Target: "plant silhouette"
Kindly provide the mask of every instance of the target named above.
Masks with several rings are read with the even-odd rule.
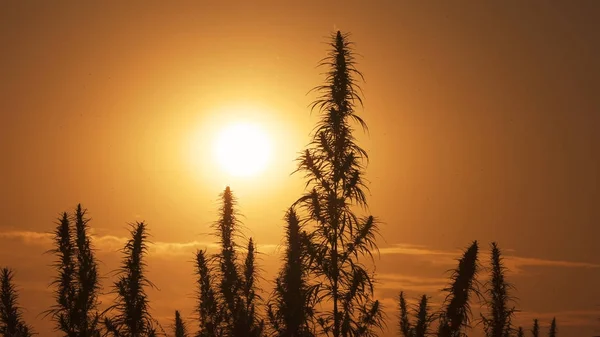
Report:
[[[243,329],[243,324],[240,319],[242,315],[241,311],[244,306],[239,295],[241,287],[241,278],[237,263],[237,258],[236,247],[234,241],[234,235],[236,234],[238,223],[234,207],[235,200],[229,187],[227,187],[222,195],[222,200],[223,204],[220,210],[220,218],[215,224],[216,234],[220,240],[221,248],[221,252],[215,257],[219,264],[220,278],[219,291],[223,305],[224,322],[226,322],[228,331],[226,334],[233,336],[241,336]]]
[[[11,269],[5,267],[0,270],[0,336],[7,337],[29,337],[33,335],[30,328],[24,321],[22,317],[22,311],[18,304],[18,293],[13,281],[14,273]]]
[[[517,333],[517,337],[524,337],[524,331],[522,327],[518,327]]]
[[[478,272],[478,242],[474,241],[459,261],[458,267],[452,271],[450,286],[444,289],[448,294],[445,299],[446,304],[444,309],[440,316],[440,321],[438,337],[459,337],[465,328],[469,327],[470,318],[471,318],[470,300],[471,294],[479,294],[476,277]]]
[[[534,319],[533,322],[533,326],[531,331],[532,335],[532,337],[539,337],[539,332],[540,332],[539,328],[539,324],[538,319]]]
[[[491,275],[490,279],[486,284],[486,292],[489,297],[487,301],[487,306],[489,312],[487,316],[481,315],[481,318],[484,325],[484,329],[488,337],[503,337],[510,336],[514,330],[511,325],[515,311],[515,307],[509,307],[512,300],[509,291],[513,286],[507,282],[505,278],[506,269],[503,264],[500,250],[496,242],[491,243]]]
[[[213,224],[214,234],[219,240],[220,246],[220,252],[211,259],[217,264],[217,268],[213,269],[209,266],[204,251],[199,251],[196,255],[197,272],[199,287],[198,296],[199,300],[198,311],[201,325],[198,336],[258,337],[262,335],[264,328],[264,322],[258,318],[255,308],[257,299],[256,288],[257,269],[255,265],[255,247],[252,238],[249,239],[244,265],[238,265],[237,245],[234,239],[239,236],[239,227],[241,223],[237,220],[236,201],[229,186],[227,186],[221,196],[222,205],[219,210],[219,219]],[[213,279],[217,280],[216,288],[218,291],[213,290]]]
[[[91,244],[91,239],[87,229],[89,220],[86,216],[87,211],[78,204],[73,215],[70,217],[67,212],[63,213],[57,224],[54,234],[55,249],[49,251],[55,255],[56,260],[53,266],[59,273],[53,282],[56,304],[45,313],[51,316],[56,323],[55,328],[66,336],[71,337],[95,337],[100,335],[98,304],[98,295],[100,288],[97,264]]]
[[[314,318],[315,294],[315,286],[309,286],[307,278],[309,274],[308,264],[309,258],[305,246],[309,241],[308,234],[303,231],[295,209],[291,208],[286,212],[286,250],[284,258],[284,264],[275,282],[275,288],[267,308],[267,313],[272,330],[272,335],[278,337],[315,337]]]
[[[197,309],[199,324],[199,330],[195,337],[216,337],[223,336],[224,332],[221,326],[221,321],[223,316],[222,309],[219,305],[214,290],[213,280],[206,256],[206,251],[200,250],[196,254],[196,274],[198,286],[197,295],[198,304]]]
[[[426,295],[422,295],[422,296],[416,311],[416,323],[414,327],[413,333],[414,337],[424,337],[429,335],[430,333],[429,327],[434,318],[432,314],[429,313],[430,309],[428,305],[428,298]]]
[[[78,204],[75,213],[75,233],[77,269],[77,290],[74,304],[77,312],[76,330],[79,337],[92,337],[100,335],[99,327],[98,294],[100,287],[98,277],[97,265],[91,245],[91,241],[88,232],[88,224],[89,220],[86,216],[86,210],[82,209],[81,204]]]
[[[184,322],[181,318],[179,311],[175,311],[175,318],[173,330],[174,330],[174,336],[177,337],[188,337],[187,330],[186,326]]]
[[[329,55],[319,63],[327,68],[325,83],[313,89],[319,94],[311,108],[320,111],[320,119],[315,129],[311,143],[299,158],[298,171],[304,172],[308,191],[295,203],[306,211],[302,220],[312,223],[313,246],[308,250],[313,253],[311,267],[313,279],[320,285],[317,296],[332,308],[317,313],[321,332],[334,337],[347,336],[374,336],[375,330],[383,327],[382,307],[379,301],[373,299],[373,276],[359,260],[365,255],[370,256],[376,247],[375,238],[379,225],[373,216],[360,217],[354,211],[355,206],[367,207],[363,176],[365,162],[368,158],[367,154],[354,140],[352,122],[358,123],[364,130],[368,127],[355,110],[357,104],[361,104],[360,89],[355,78],[363,76],[355,67],[355,58],[349,36],[338,31],[331,38]]]
[[[552,318],[554,319],[551,322],[551,324],[549,330],[549,337],[556,337],[557,333],[557,329],[556,318]]]
[[[117,311],[113,317],[105,317],[105,326],[108,334],[117,337],[138,337],[155,336],[157,332],[154,321],[148,310],[148,299],[146,293],[145,288],[150,287],[154,287],[153,283],[146,278],[145,271],[146,266],[144,258],[147,253],[147,225],[143,222],[138,222],[130,226],[130,238],[122,250],[124,256],[121,266],[117,271],[117,280],[114,284],[114,292],[117,296],[115,304],[110,307],[108,311]]]
[[[409,320],[407,305],[404,295],[404,292],[400,292],[399,299],[399,331],[402,337],[412,337],[414,332]]]
[[[56,288],[54,292],[55,296],[56,304],[49,310],[46,313],[51,315],[56,325],[56,330],[61,332],[68,337],[76,337],[77,333],[76,326],[77,314],[75,306],[76,289],[75,280],[76,275],[75,256],[75,250],[72,238],[69,218],[68,214],[64,212],[58,223],[54,233],[54,243],[56,248],[50,252],[54,253],[57,259],[53,266],[57,270],[58,274],[53,284]]]
[[[419,302],[412,312],[416,320],[414,325],[414,327],[410,321],[408,308],[404,294],[404,292],[400,292],[398,299],[398,306],[399,314],[398,318],[399,322],[399,332],[402,337],[424,337],[430,334],[429,327],[434,319],[433,315],[429,313],[430,309],[428,303],[428,298],[426,294],[422,295]]]
[[[243,312],[245,316],[246,328],[243,330],[247,331],[246,335],[250,337],[257,337],[261,335],[264,329],[264,321],[258,318],[256,311],[256,302],[262,298],[256,293],[256,286],[257,270],[255,264],[256,255],[255,246],[252,238],[249,239],[243,271],[244,275],[242,287],[242,291],[243,301],[245,305]]]

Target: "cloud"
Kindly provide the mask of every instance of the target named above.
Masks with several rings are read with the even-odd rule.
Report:
[[[148,246],[150,255],[159,256],[169,256],[188,255],[199,249],[203,249],[214,250],[218,248],[218,244],[214,242],[204,241],[174,242],[164,242],[158,241],[154,242],[150,240]],[[54,234],[30,231],[7,231],[5,232],[0,232],[0,239],[19,240],[29,245],[36,245],[51,248]],[[116,252],[122,248],[129,238],[111,235],[91,235],[94,248],[102,252]],[[273,253],[278,245],[270,244],[258,244],[257,250],[262,253]]]
[[[550,325],[552,319],[556,317],[558,327],[565,326],[598,326],[598,317],[600,317],[600,310],[577,310],[573,311],[543,312],[536,312],[526,311],[518,312],[516,316],[516,323],[523,326],[531,326],[533,319],[538,319],[541,327],[546,327]]]
[[[571,261],[557,260],[550,260],[546,259],[525,257],[513,256],[505,256],[505,263],[506,267],[510,270],[514,272],[519,272],[525,267],[533,267],[537,266],[544,267],[554,267],[577,268],[600,268],[600,265],[592,263]]]
[[[421,293],[428,293],[438,291],[446,285],[448,281],[446,278],[423,277],[419,276],[394,273],[382,273],[377,275],[378,289],[386,289],[400,291],[413,291]]]
[[[462,252],[459,250],[450,251],[438,250],[430,249],[425,246],[402,243],[396,244],[391,247],[380,248],[380,254],[392,254],[415,255],[420,255],[429,256],[433,255],[438,256],[446,256],[455,257]]]
[[[425,246],[406,244],[403,243],[379,249],[382,255],[405,255],[421,257],[434,264],[447,265],[455,265],[457,260],[463,252],[459,250],[437,250],[428,248]],[[545,259],[532,257],[525,257],[513,255],[504,255],[504,261],[507,268],[513,273],[517,273],[522,272],[525,267],[552,267],[575,268],[600,268],[599,264],[584,262]],[[502,251],[514,253],[514,249],[505,249]],[[490,250],[482,250],[483,254],[488,255]]]
[[[17,239],[21,240],[27,244],[46,245],[51,245],[53,235],[51,233],[47,233],[28,231],[9,231],[7,232],[0,232],[0,239]]]

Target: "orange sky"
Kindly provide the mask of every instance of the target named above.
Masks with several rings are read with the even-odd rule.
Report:
[[[324,37],[336,28],[352,32],[360,55],[358,68],[366,75],[364,116],[371,134],[358,137],[372,158],[368,168],[371,212],[384,221],[377,271],[380,282],[376,295],[394,309],[393,299],[401,288],[414,297],[423,292],[434,295],[434,303],[457,251],[476,238],[486,245],[495,239],[506,252],[522,310],[518,323],[538,316],[546,326],[556,314],[562,337],[600,334],[600,255],[596,246],[600,235],[599,128],[600,2],[590,0],[571,3],[554,1],[462,2],[352,2],[266,1],[95,2],[3,1],[0,5],[0,214],[0,264],[15,268],[27,319],[44,336],[53,336],[50,323],[36,316],[51,305],[49,256],[41,254],[50,247],[45,232],[52,231],[57,214],[82,202],[91,215],[103,276],[118,265],[118,250],[128,221],[147,220],[155,243],[149,261],[151,278],[161,290],[149,293],[155,316],[170,319],[176,308],[191,317],[193,304],[192,251],[212,241],[204,234],[216,216],[218,193],[229,183],[238,197],[246,226],[259,245],[266,280],[270,281],[279,264],[276,246],[281,243],[283,211],[302,193],[303,183],[299,176],[289,176],[316,120],[306,107],[314,97],[305,93],[323,80],[315,64],[325,53]],[[193,139],[206,141],[214,129],[243,118],[263,123],[278,145],[269,172],[252,179],[232,179],[215,171],[211,149],[190,147]],[[390,318],[389,325],[393,331],[397,322]]]

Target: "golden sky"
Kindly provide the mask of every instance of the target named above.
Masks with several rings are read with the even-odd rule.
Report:
[[[238,198],[247,231],[259,245],[266,289],[278,267],[284,210],[303,192],[301,175],[289,176],[316,120],[307,107],[314,97],[306,92],[324,80],[315,66],[326,53],[325,37],[336,29],[351,32],[360,56],[358,68],[365,74],[363,115],[371,132],[358,138],[369,153],[370,211],[383,220],[380,258],[376,261],[379,285],[376,295],[395,311],[394,298],[402,288],[413,298],[426,291],[438,304],[446,273],[462,248],[475,238],[485,245],[495,239],[505,251],[522,312],[517,320],[527,325],[536,316],[545,326],[556,315],[562,337],[600,334],[600,255],[597,247],[600,236],[599,156],[600,134],[600,34],[600,1],[423,2],[395,1],[113,1],[99,2],[2,1],[0,9],[0,263],[14,267],[27,320],[44,336],[52,336],[51,323],[37,315],[52,304],[50,283],[49,237],[58,214],[81,202],[91,214],[102,275],[116,268],[127,222],[147,220],[154,244],[149,258],[150,278],[161,290],[149,292],[154,315],[169,321],[176,308],[191,318],[193,305],[192,251],[210,245],[209,224],[216,219],[217,196],[228,183]],[[231,178],[219,171],[209,144],[218,130],[239,120],[260,123],[274,141],[273,155],[266,171],[252,178]],[[389,337],[395,329],[394,311],[389,311]]]

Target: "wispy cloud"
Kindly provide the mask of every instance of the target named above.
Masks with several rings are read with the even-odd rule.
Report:
[[[537,266],[546,267],[555,267],[578,268],[600,268],[600,265],[598,264],[583,262],[545,259],[537,258],[514,256],[506,256],[505,261],[506,267],[514,272],[520,271],[525,267],[533,267]]]
[[[218,243],[207,241],[170,242],[150,241],[148,245],[150,255],[163,256],[169,256],[188,255],[198,249],[205,249],[212,250],[218,248]],[[50,248],[54,234],[30,231],[7,231],[5,232],[0,232],[0,240],[20,240],[26,244],[37,245]],[[129,238],[111,235],[92,235],[92,242],[95,248],[103,252],[115,252],[122,248]],[[270,244],[258,245],[258,251],[264,253],[273,253],[278,245]]]
[[[456,264],[456,259],[460,257],[462,253],[460,250],[438,250],[429,248],[425,246],[406,244],[397,244],[390,247],[380,248],[381,255],[408,255],[421,257],[432,263],[444,265],[452,265]],[[576,268],[600,268],[599,264],[583,262],[560,260],[555,260],[532,257],[525,257],[513,255],[504,255],[505,266],[513,273],[522,272],[524,267],[553,267]],[[514,249],[503,249],[505,253],[509,252],[514,255]],[[483,250],[482,253],[486,255],[489,254],[489,250]]]
[[[431,249],[425,246],[402,243],[396,244],[391,247],[380,248],[380,254],[398,254],[407,255],[444,256],[454,257],[460,254],[460,250],[439,250]]]
[[[599,324],[600,310],[579,310],[575,311],[542,312],[522,311],[516,315],[516,323],[525,327],[532,324],[533,319],[538,319],[541,326],[549,326],[552,319],[556,317],[558,326],[598,326]]]
[[[29,231],[8,231],[4,232],[0,232],[0,239],[16,239],[21,240],[26,243],[29,244],[43,245],[47,245],[51,244],[52,240],[52,234],[48,233]]]
[[[393,273],[382,273],[377,275],[378,287],[380,289],[411,291],[422,293],[426,293],[438,291],[446,285],[448,279],[442,278],[423,277],[419,276]]]

